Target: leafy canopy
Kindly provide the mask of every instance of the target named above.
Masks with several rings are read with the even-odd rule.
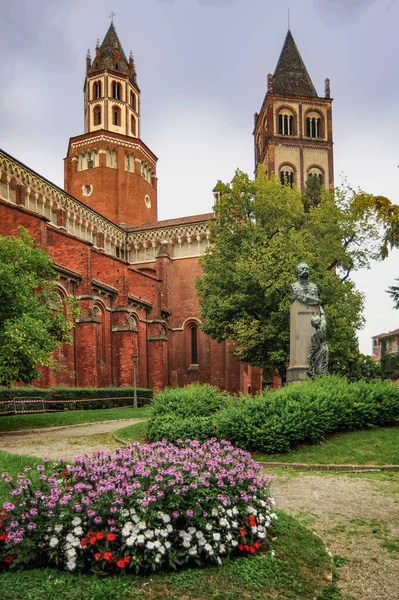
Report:
[[[276,366],[283,375],[289,359],[289,316],[290,308],[289,285],[296,277],[296,266],[301,261],[309,262],[311,270],[311,280],[317,284],[326,311],[331,365],[335,371],[344,372],[358,355],[355,331],[365,323],[362,315],[364,299],[349,277],[352,270],[369,266],[370,259],[379,259],[385,250],[386,239],[381,240],[381,217],[375,209],[375,197],[362,193],[356,193],[346,185],[332,194],[313,179],[303,198],[297,189],[281,183],[275,176],[269,177],[260,166],[256,179],[252,180],[242,172],[238,171],[230,184],[219,182],[215,188],[219,198],[215,205],[215,220],[210,224],[213,241],[211,248],[201,260],[204,273],[197,281],[204,331],[218,341],[230,338],[236,343],[236,354],[250,364],[262,367],[270,373]]]
[[[70,341],[70,331],[76,311],[73,301],[62,302],[53,281],[54,273],[50,256],[38,248],[26,230],[21,228],[18,237],[10,237],[0,236],[0,385],[10,386],[13,381],[28,383],[41,375],[37,366],[52,366],[54,362],[51,353],[59,347],[61,343]]]

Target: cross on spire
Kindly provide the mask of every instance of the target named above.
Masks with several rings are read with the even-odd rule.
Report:
[[[109,16],[110,19],[111,17],[111,24],[113,24],[113,17],[116,16],[116,13],[114,13],[113,10]]]

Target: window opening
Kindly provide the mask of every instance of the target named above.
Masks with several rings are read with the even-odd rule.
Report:
[[[278,119],[278,124],[279,134],[282,135],[293,135],[293,116],[291,115],[283,114],[279,114]]]
[[[197,328],[198,327],[194,326],[191,329],[191,364],[198,364],[198,353],[197,332]]]

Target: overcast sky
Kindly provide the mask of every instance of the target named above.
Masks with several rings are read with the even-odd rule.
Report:
[[[58,185],[63,187],[63,162],[69,138],[83,132],[83,88],[87,48],[94,57],[96,38],[102,40],[109,26],[111,10],[115,12],[114,24],[126,54],[133,50],[141,93],[141,137],[158,157],[158,202],[160,219],[210,212],[213,204],[212,189],[218,179],[230,181],[237,167],[249,173],[253,173],[253,114],[259,110],[266,90],[266,73],[274,71],[287,31],[287,13],[290,6],[290,28],[319,96],[324,94],[324,78],[330,77],[333,108],[335,179],[337,185],[343,172],[352,186],[387,196],[399,204],[398,32],[399,0],[221,0],[0,0],[0,147]],[[361,351],[371,353],[371,335],[399,328],[399,316],[385,290],[399,274],[399,254],[397,250],[389,259],[354,277],[360,289],[366,293],[366,327],[359,335]]]

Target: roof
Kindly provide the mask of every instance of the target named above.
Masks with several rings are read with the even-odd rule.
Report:
[[[373,338],[371,339],[380,338],[386,338],[391,337],[397,335],[399,335],[399,328],[389,332],[385,332],[371,337]]]
[[[105,68],[114,70],[115,69],[113,53],[116,46],[120,52],[118,67],[119,71],[125,74],[129,74],[129,65],[117,34],[113,23],[112,21],[101,45],[101,56],[99,61],[94,60],[89,70],[90,73],[99,70],[97,69]]]
[[[290,30],[288,30],[284,44],[273,76],[273,92],[276,94],[314,97],[318,97],[317,93],[299,52]]]
[[[177,218],[160,221],[157,221],[131,227],[127,227],[127,231],[131,232],[135,231],[139,231],[162,228],[171,226],[182,225],[200,222],[209,220],[214,218],[214,212],[210,213],[206,213],[198,215]]]

